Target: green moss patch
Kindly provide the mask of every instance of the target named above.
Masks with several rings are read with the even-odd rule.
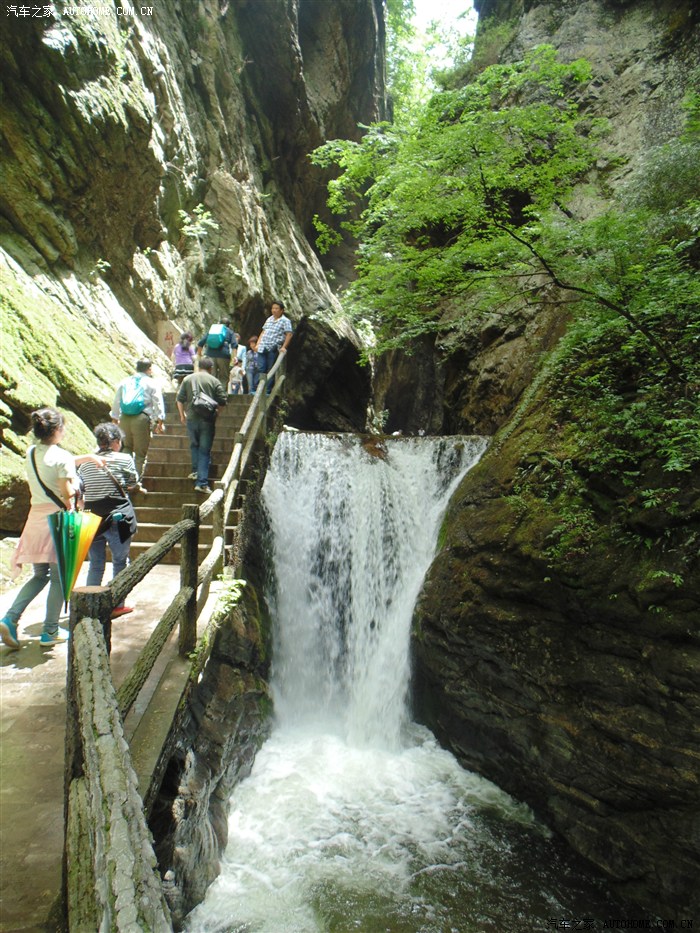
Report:
[[[0,398],[13,412],[13,426],[20,432],[28,428],[28,415],[32,410],[45,405],[56,406],[77,416],[78,421],[68,416],[69,428],[66,446],[73,450],[77,444],[84,451],[86,443],[91,443],[90,434],[80,420],[91,424],[107,416],[115,387],[128,373],[114,356],[111,342],[79,313],[46,295],[27,277],[15,276],[8,268],[0,268],[0,322],[3,338],[0,366]]]

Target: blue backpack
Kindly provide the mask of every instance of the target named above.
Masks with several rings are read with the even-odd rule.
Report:
[[[228,329],[224,324],[213,324],[210,328],[206,338],[206,347],[213,349],[218,349],[222,348],[227,339]]]
[[[141,375],[134,375],[125,381],[122,391],[120,405],[121,413],[127,415],[136,415],[142,413],[145,407],[145,389]]]

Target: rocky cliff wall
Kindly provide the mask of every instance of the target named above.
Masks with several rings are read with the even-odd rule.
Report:
[[[164,377],[169,363],[158,347],[158,325],[168,321],[199,334],[214,319],[230,316],[244,338],[259,330],[271,298],[282,298],[295,322],[311,318],[315,344],[339,364],[295,378],[295,353],[290,354],[290,381],[298,409],[308,393],[324,400],[313,408],[336,420],[315,427],[363,427],[369,392],[367,380],[355,377],[356,339],[336,323],[337,305],[306,236],[312,216],[324,202],[323,177],[308,162],[307,153],[327,137],[356,135],[357,124],[383,116],[383,25],[380,0],[270,0],[174,1],[153,6],[149,16],[115,3],[83,5],[54,4],[55,14],[41,18],[4,15],[0,51],[2,149],[0,153],[0,303],[3,337],[0,377],[0,421],[5,443],[0,480],[0,529],[18,531],[27,509],[22,463],[30,410],[53,403],[70,412],[69,447],[83,451],[91,442],[87,427],[106,417],[114,387],[140,356],[151,356]],[[358,395],[345,391],[351,381]]]
[[[545,507],[534,509],[518,498],[517,477],[530,470],[552,481],[572,454],[566,449],[548,397],[556,391],[543,375],[532,385],[542,351],[555,345],[566,325],[566,313],[552,292],[550,304],[529,309],[516,319],[485,321],[455,347],[437,346],[437,356],[424,355],[418,362],[427,373],[433,367],[436,389],[443,401],[442,429],[495,434],[489,452],[461,485],[445,521],[440,548],[425,585],[415,617],[416,709],[463,761],[528,802],[581,853],[607,873],[623,893],[663,918],[690,918],[700,907],[696,880],[700,869],[700,598],[700,563],[693,542],[700,531],[700,477],[675,475],[683,505],[675,517],[636,505],[630,518],[638,543],[603,534],[590,549],[572,547],[564,560],[551,560],[552,534],[558,519]],[[518,58],[525,49],[545,40],[557,46],[566,61],[583,55],[593,63],[594,79],[584,92],[583,106],[612,120],[608,152],[598,167],[599,178],[615,187],[643,151],[677,133],[682,116],[680,104],[690,71],[698,67],[699,17],[693,4],[634,2],[480,2],[481,17],[494,17],[499,56]],[[647,552],[638,540],[664,542],[680,532],[687,545],[674,555],[685,565],[682,590],[663,571],[672,555],[658,543]],[[603,479],[593,494],[603,516],[620,492]],[[596,208],[591,186],[580,193],[577,209],[583,214]],[[435,413],[409,408],[406,413],[416,427]],[[641,473],[637,486],[653,485],[651,477]]]

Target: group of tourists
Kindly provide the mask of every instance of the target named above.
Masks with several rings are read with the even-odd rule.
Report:
[[[271,311],[259,336],[251,336],[245,344],[241,344],[239,333],[234,331],[230,320],[212,324],[207,333],[195,345],[193,335],[188,332],[182,333],[179,341],[172,353],[174,368],[173,377],[179,386],[183,379],[195,372],[196,364],[203,359],[211,359],[213,363],[212,374],[225,386],[228,396],[256,392],[261,375],[270,371],[280,352],[285,352],[292,337],[292,323],[285,313],[284,303],[275,300],[271,306]]]
[[[163,432],[166,412],[162,390],[153,376],[153,362],[143,358],[136,363],[135,372],[117,386],[110,414],[111,422],[99,423],[95,429],[96,452],[75,457],[60,447],[66,428],[63,413],[49,406],[32,412],[31,421],[35,443],[27,449],[26,469],[31,498],[29,513],[12,560],[13,575],[19,575],[23,565],[32,564],[33,574],[20,589],[10,607],[0,619],[0,640],[12,649],[19,648],[18,623],[26,607],[49,585],[45,617],[39,641],[46,648],[65,640],[58,632],[63,596],[54,542],[47,517],[58,511],[84,508],[102,517],[89,551],[88,586],[100,586],[105,572],[107,546],[111,553],[114,577],[128,564],[130,544],[138,525],[131,496],[147,491],[141,483],[152,435]],[[193,349],[191,334],[183,334],[173,353],[174,377],[179,383],[176,399],[180,420],[187,428],[195,492],[209,494],[209,471],[217,416],[231,394],[256,393],[261,375],[269,372],[280,354],[286,351],[292,336],[292,326],[281,301],[275,301],[259,336],[250,337],[246,346],[240,346],[240,335],[232,330],[230,321],[214,324]],[[134,611],[122,603],[113,609],[112,618]]]
[[[280,354],[286,351],[292,336],[292,323],[285,313],[282,301],[273,301],[270,314],[264,324],[260,335],[250,337],[246,347],[240,343],[240,334],[234,331],[229,320],[211,325],[208,332],[197,342],[195,351],[192,334],[184,333],[173,352],[174,377],[179,384],[176,400],[181,423],[186,426],[190,442],[191,463],[192,471],[189,478],[194,480],[195,492],[207,494],[211,492],[208,481],[217,414],[226,403],[228,396],[256,392],[261,375],[269,372]],[[268,385],[269,392],[273,382]]]

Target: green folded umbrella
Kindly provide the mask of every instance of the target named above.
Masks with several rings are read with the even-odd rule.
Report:
[[[67,604],[81,567],[92,543],[102,520],[100,516],[91,512],[79,511],[60,511],[47,516],[57,555],[58,570],[65,602]]]

